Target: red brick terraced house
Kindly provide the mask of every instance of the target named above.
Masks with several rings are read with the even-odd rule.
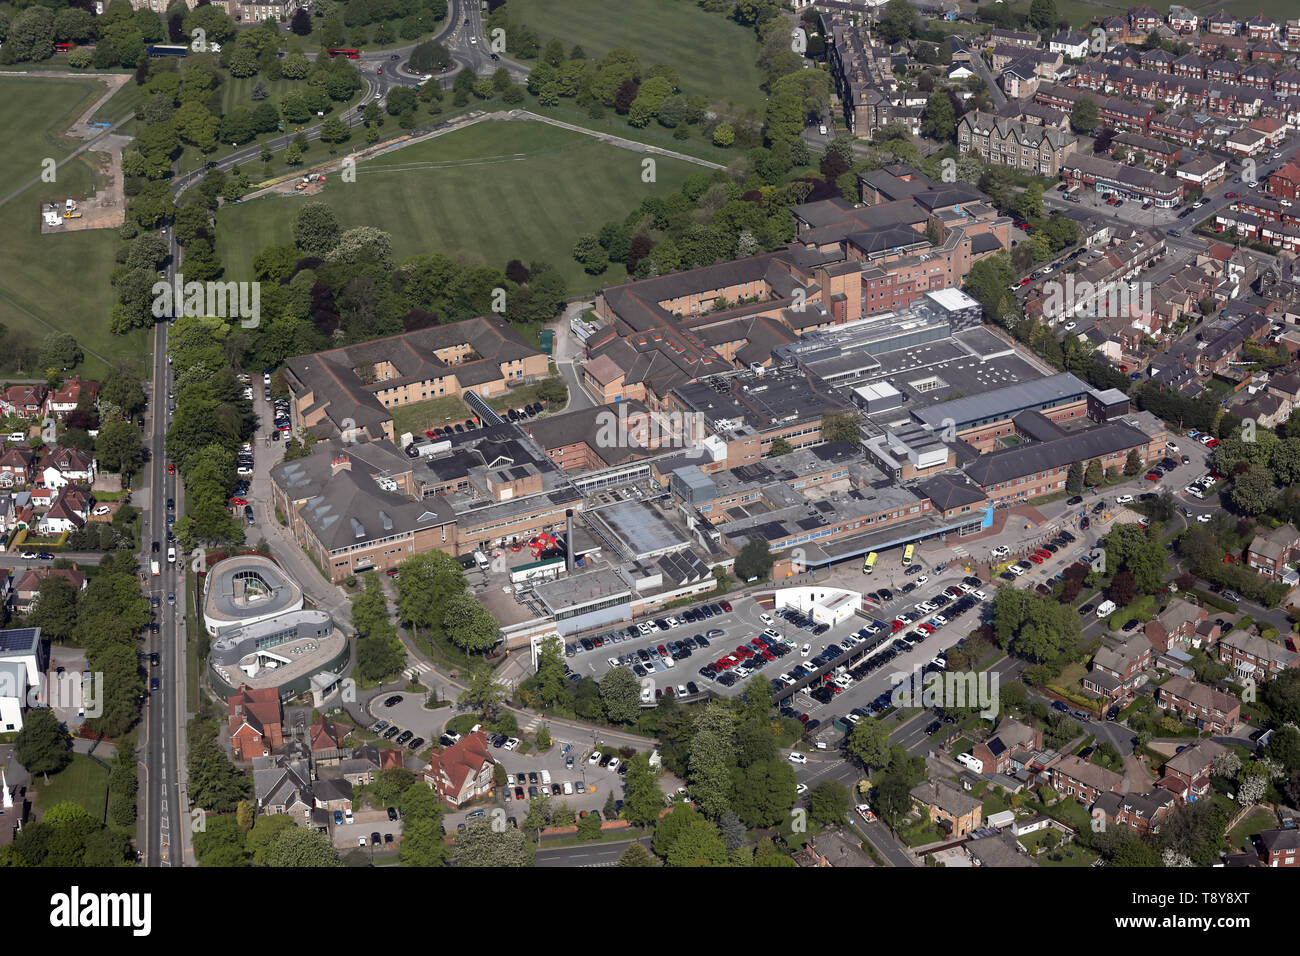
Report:
[[[1067,755],[1052,767],[1050,773],[1051,787],[1056,791],[1073,797],[1090,807],[1106,793],[1122,794],[1124,779],[1121,775],[1073,755]]]
[[[1232,631],[1219,640],[1219,658],[1221,662],[1233,668],[1234,673],[1241,679],[1253,678],[1257,681],[1271,680],[1284,671],[1300,666],[1300,654],[1289,650],[1281,644],[1243,631]]]

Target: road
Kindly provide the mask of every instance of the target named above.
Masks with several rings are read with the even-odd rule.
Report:
[[[594,844],[586,846],[564,847],[549,849],[542,847],[536,853],[535,867],[587,867],[615,865],[633,839],[621,842]],[[648,838],[635,841],[640,842],[645,849],[650,850]]]
[[[141,561],[146,593],[158,599],[159,633],[148,636],[145,651],[159,653],[162,662],[148,675],[159,679],[159,690],[146,692],[140,748],[145,777],[143,814],[137,826],[143,830],[136,844],[142,847],[147,866],[179,866],[184,864],[184,816],[188,814],[180,786],[185,714],[184,591],[180,565],[167,563],[167,498],[173,498],[182,507],[179,483],[166,469],[165,436],[169,418],[168,392],[173,382],[166,352],[169,325],[163,322],[155,327],[152,381],[150,387],[147,484],[139,502],[143,516]],[[161,574],[156,577],[149,575],[150,561],[158,557]],[[176,606],[168,604],[167,594],[176,594]],[[152,543],[159,542],[159,554],[152,554]]]

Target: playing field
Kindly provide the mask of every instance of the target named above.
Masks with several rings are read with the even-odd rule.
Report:
[[[676,189],[697,166],[658,156],[655,183],[642,182],[642,155],[600,143],[588,136],[529,121],[487,121],[358,165],[355,183],[345,183],[332,175],[318,198],[331,204],[344,228],[374,224],[391,235],[396,260],[420,253],[440,252],[466,263],[503,268],[510,259],[549,262],[563,273],[573,293],[626,279],[626,269],[614,264],[601,276],[588,276],[570,254],[576,238],[626,214],[647,195],[662,195]],[[253,256],[269,245],[291,242],[294,218],[305,200],[291,196],[261,198],[221,209],[218,227],[219,249],[229,280],[249,275]]]
[[[589,58],[598,58],[615,47],[626,47],[637,53],[643,69],[663,61],[679,71],[683,92],[704,94],[714,103],[762,107],[766,98],[760,87],[763,77],[755,62],[760,50],[753,30],[699,8],[693,0],[508,0],[506,8],[512,22],[522,22],[537,31],[542,48],[552,39],[560,39],[567,51],[577,43]]]
[[[88,355],[83,369],[90,374],[103,374],[107,362],[148,353],[145,331],[118,337],[109,332],[108,317],[115,298],[109,281],[119,241],[115,230],[98,230],[41,236],[39,229],[41,203],[90,195],[93,188],[91,167],[77,160],[56,169],[56,182],[39,182],[0,207],[0,321],[10,330],[25,332],[36,345],[51,330],[67,331],[76,336]],[[43,159],[61,160],[74,150],[59,136],[86,107],[104,92],[102,85],[91,80],[8,77],[0,79],[0,127],[7,132],[0,142],[0,196],[5,196],[29,180],[41,176]],[[6,356],[0,355],[0,370],[14,371]]]

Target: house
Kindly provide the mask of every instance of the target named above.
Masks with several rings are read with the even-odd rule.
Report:
[[[1208,16],[1205,21],[1205,27],[1208,33],[1215,36],[1234,36],[1241,31],[1241,23],[1237,18],[1221,10]]]
[[[322,717],[308,729],[308,738],[313,764],[320,766],[328,766],[340,763],[347,753],[342,744],[351,733],[350,725],[328,721]]]
[[[1012,754],[1019,749],[1033,751],[1041,749],[1042,745],[1041,731],[1014,720],[1004,719],[994,736],[987,741],[978,743],[971,748],[971,755],[983,763],[983,772],[987,774],[1006,773],[1013,769]]]
[[[100,385],[96,382],[83,382],[79,374],[66,381],[48,397],[46,410],[51,415],[62,418],[76,409],[84,393],[92,401],[97,402]]]
[[[1134,35],[1145,36],[1158,27],[1162,22],[1162,18],[1156,10],[1149,6],[1140,6],[1129,9],[1128,16],[1131,30]]]
[[[1046,176],[1054,177],[1058,175],[1063,161],[1074,152],[1078,144],[1077,138],[1059,129],[1003,118],[975,111],[965,114],[958,124],[957,139],[961,153],[972,153],[989,162],[1039,172]]]
[[[1293,867],[1300,866],[1300,829],[1292,828],[1273,829],[1262,831],[1259,835],[1260,860],[1263,865],[1270,867]]]
[[[16,385],[6,389],[0,402],[0,409],[6,415],[17,415],[30,418],[43,418],[46,413],[46,406],[49,394],[47,386],[40,384],[28,384],[24,385]]]
[[[41,462],[41,474],[45,485],[52,489],[59,489],[72,482],[93,483],[97,469],[97,463],[92,453],[74,447],[56,446],[48,450]]]
[[[912,789],[910,795],[913,801],[932,822],[942,828],[955,838],[964,837],[982,824],[982,804],[957,785],[944,778],[931,777]]]
[[[281,703],[276,688],[252,689],[242,684],[228,700],[228,731],[235,759],[243,760],[270,755],[283,747]]]
[[[1244,631],[1231,631],[1219,640],[1219,660],[1232,667],[1235,675],[1241,680],[1252,679],[1258,682],[1270,680],[1285,670],[1294,669],[1300,665],[1300,655],[1281,644]]]
[[[424,781],[446,801],[455,807],[487,793],[493,785],[493,760],[490,746],[485,735],[481,731],[467,735],[452,746],[434,754],[423,773]]]
[[[306,826],[311,819],[314,802],[309,759],[302,757],[280,754],[253,757],[254,795],[258,810],[263,813],[292,815]]]
[[[1258,13],[1246,20],[1245,25],[1247,36],[1253,40],[1275,40],[1279,35],[1279,25],[1270,17],[1262,13]]]
[[[1172,676],[1156,690],[1158,705],[1163,709],[1175,711],[1182,719],[1192,722],[1200,729],[1219,734],[1231,732],[1240,722],[1240,703],[1237,698],[1181,676]]]
[[[49,702],[44,693],[48,662],[42,641],[40,627],[0,630],[0,733],[15,733],[23,728],[23,713],[33,699],[42,706],[48,706]]]
[[[47,577],[54,576],[62,578],[76,591],[86,590],[87,582],[86,573],[75,566],[66,569],[46,567],[29,568],[21,572],[13,591],[14,609],[20,613],[27,613],[34,606],[39,594],[41,584]]]
[[[91,510],[93,500],[87,490],[77,485],[67,485],[58,491],[48,510],[39,521],[37,527],[41,534],[56,535],[79,530],[84,527]]]
[[[1213,763],[1221,755],[1228,752],[1226,748],[1210,740],[1198,740],[1167,760],[1163,769],[1163,775],[1157,785],[1171,792],[1183,803],[1193,802],[1206,796],[1210,789],[1210,777]]]
[[[25,446],[14,446],[6,449],[0,457],[0,487],[24,486],[30,484],[34,476],[36,456],[30,448]]]
[[[1048,48],[1050,52],[1059,53],[1066,58],[1081,60],[1086,58],[1089,46],[1089,39],[1087,35],[1077,31],[1066,29],[1062,29],[1050,39]]]
[[[1159,821],[1175,809],[1178,801],[1169,791],[1156,787],[1146,794],[1128,793],[1121,794],[1110,792],[1102,794],[1090,808],[1095,820],[1101,820],[1108,824],[1122,824],[1129,827],[1139,834],[1159,831]]]
[[[1082,685],[1084,689],[1113,702],[1130,693],[1143,683],[1142,674],[1151,665],[1153,646],[1145,635],[1135,632],[1113,646],[1102,646],[1094,656],[1089,673],[1083,678]]]
[[[1280,578],[1289,564],[1297,559],[1297,551],[1300,551],[1300,532],[1292,525],[1288,523],[1270,531],[1257,533],[1246,550],[1245,563],[1258,573],[1270,578]]]
[[[1087,806],[1092,806],[1105,792],[1121,793],[1123,788],[1123,776],[1072,754],[1063,757],[1050,769],[1050,786],[1057,792],[1075,797]]]
[[[1176,32],[1182,34],[1196,33],[1201,19],[1196,13],[1184,6],[1171,4],[1168,19],[1168,24]]]
[[[1268,144],[1268,138],[1263,132],[1247,127],[1235,132],[1225,139],[1224,144],[1225,149],[1241,157],[1254,156],[1264,151]]]
[[[1156,652],[1164,653],[1176,646],[1184,649],[1191,646],[1196,635],[1197,625],[1208,619],[1208,612],[1202,607],[1194,605],[1178,597],[1173,597],[1164,610],[1145,625],[1144,634]]]
[[[821,832],[810,838],[804,848],[794,853],[794,859],[799,866],[820,868],[835,867],[870,867],[874,865],[871,859],[862,848],[862,842],[851,829],[841,827],[836,829]]]

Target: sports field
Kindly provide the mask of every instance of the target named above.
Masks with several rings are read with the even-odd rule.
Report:
[[[99,230],[40,236],[40,203],[88,196],[93,188],[91,167],[79,160],[57,168],[55,183],[39,182],[0,207],[0,320],[9,330],[25,332],[35,346],[51,330],[67,331],[76,336],[88,355],[83,369],[92,375],[104,373],[107,361],[148,354],[145,331],[118,337],[109,332],[108,317],[115,298],[109,281],[119,241],[115,230]],[[41,176],[43,159],[62,160],[74,150],[60,135],[105,89],[94,80],[6,77],[0,80],[0,125],[7,133],[0,141],[0,196],[6,196],[26,181]],[[0,355],[0,370],[14,372],[4,355]]]
[[[588,136],[530,121],[487,121],[358,165],[355,183],[345,183],[332,175],[317,198],[331,204],[344,228],[371,224],[391,233],[396,260],[420,253],[440,252],[465,263],[503,268],[510,259],[551,262],[565,276],[571,293],[626,279],[626,269],[614,264],[601,276],[588,276],[570,254],[578,235],[597,231],[606,220],[621,219],[647,195],[663,195],[678,188],[698,166],[658,156],[655,183],[642,182],[642,155],[601,143]],[[227,277],[236,280],[250,273],[252,257],[269,245],[292,242],[293,221],[304,200],[293,196],[275,196],[224,207],[219,215],[218,242]]]
[[[566,52],[578,43],[588,58],[598,58],[613,48],[624,47],[636,52],[644,69],[663,61],[679,71],[683,92],[705,94],[712,103],[762,107],[766,98],[760,87],[763,77],[755,62],[760,50],[753,30],[699,8],[695,0],[531,0],[508,0],[506,9],[512,23],[521,22],[536,30],[542,48],[553,38],[562,41]]]

